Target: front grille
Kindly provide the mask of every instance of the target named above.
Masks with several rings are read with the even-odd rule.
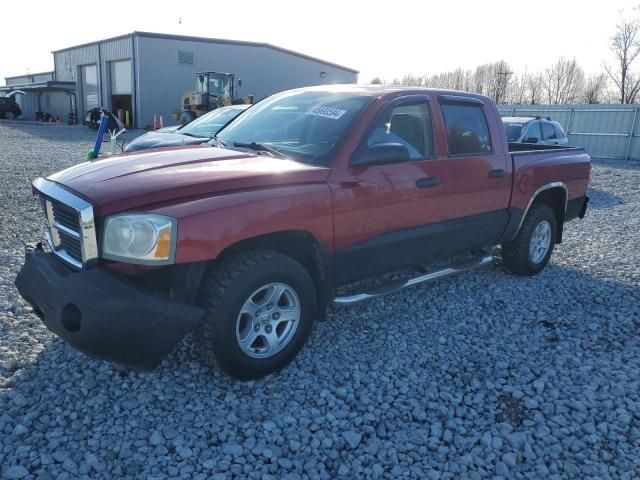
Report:
[[[67,206],[59,202],[55,201],[53,203],[52,201],[53,213],[55,221],[67,228],[74,231],[79,232],[80,229],[79,224],[79,219],[78,212]]]
[[[33,184],[35,193],[41,196],[48,228],[48,235],[53,253],[66,263],[76,268],[80,269],[97,260],[97,243],[92,205],[51,181],[38,179]]]

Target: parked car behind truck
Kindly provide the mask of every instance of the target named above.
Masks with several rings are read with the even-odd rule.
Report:
[[[515,143],[522,143],[548,145],[557,145],[564,146],[568,144],[568,138],[563,128],[559,122],[553,121],[548,117],[539,117],[541,116],[529,117],[526,116],[522,117],[502,117],[508,142]]]
[[[153,132],[149,132],[135,139],[128,143],[124,150],[130,152],[153,148],[201,144],[209,141],[212,135],[216,134],[219,130],[250,106],[247,104],[241,104],[218,108],[199,117],[185,125],[180,125],[172,127],[165,127],[159,130]]]
[[[586,214],[590,159],[583,149],[508,144],[497,108],[490,98],[470,93],[413,88],[351,85],[313,87],[279,93],[255,105],[217,134],[216,145],[160,150],[78,165],[34,182],[34,192],[42,201],[48,226],[44,241],[30,247],[15,285],[50,329],[84,352],[120,363],[149,368],[158,364],[187,332],[195,328],[193,349],[205,363],[215,363],[237,379],[258,378],[283,367],[296,356],[329,301],[348,304],[493,261],[493,247],[501,244],[503,265],[517,275],[535,275],[546,266],[566,222]],[[470,261],[376,289],[335,296],[337,286],[404,267],[432,262],[472,251]]]

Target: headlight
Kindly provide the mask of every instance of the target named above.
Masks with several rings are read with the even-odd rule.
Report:
[[[102,252],[103,258],[108,259],[143,264],[167,264],[172,263],[175,255],[175,238],[177,234],[176,220],[162,215],[140,213],[142,214],[122,214],[106,217],[103,233]]]

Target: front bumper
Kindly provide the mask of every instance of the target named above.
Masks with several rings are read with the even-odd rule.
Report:
[[[72,271],[60,263],[52,254],[43,252],[40,244],[27,246],[25,262],[15,281],[16,287],[23,298],[30,303],[49,329],[79,350],[91,356],[135,367],[150,369],[158,365],[167,354],[171,352],[180,339],[199,322],[204,313],[203,309],[171,300],[148,292],[100,268]]]

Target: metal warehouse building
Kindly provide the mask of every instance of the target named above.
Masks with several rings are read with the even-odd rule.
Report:
[[[242,80],[242,87],[238,89],[238,96],[253,95],[256,101],[276,92],[298,87],[323,84],[356,83],[358,71],[296,52],[264,43],[161,34],[135,31],[129,34],[54,51],[54,71],[34,76],[11,77],[6,79],[7,86],[0,88],[3,93],[18,88],[26,93],[19,96],[24,118],[35,118],[35,111],[48,112],[67,121],[70,105],[74,105],[81,120],[90,108],[103,107],[115,112],[119,109],[130,111],[130,124],[137,129],[152,125],[154,114],[163,115],[166,123],[175,122],[171,115],[180,110],[180,96],[185,92],[194,89],[197,72],[210,70],[233,73]]]

